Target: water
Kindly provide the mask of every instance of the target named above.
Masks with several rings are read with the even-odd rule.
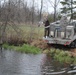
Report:
[[[34,54],[26,54],[13,51],[5,50],[3,50],[2,54],[0,51],[0,75],[76,75],[76,71],[74,70],[67,69],[67,65],[63,64],[64,65],[57,63],[59,62],[57,62],[53,60],[48,56],[47,56],[44,54],[32,55]]]
[[[76,75],[76,68],[75,65],[72,69],[69,64],[67,64],[63,63],[63,64],[58,62],[58,61],[55,60],[50,58],[50,56],[47,56],[46,59],[45,63],[42,65],[42,71],[41,69],[42,75]]]

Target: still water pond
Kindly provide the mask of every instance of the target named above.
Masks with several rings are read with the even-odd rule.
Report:
[[[45,55],[46,54],[40,54],[36,55],[30,54],[23,54],[18,52],[6,50],[3,50],[2,54],[0,51],[0,75],[76,75],[76,70],[71,70],[66,66],[68,65],[62,64],[64,65],[57,63],[59,62],[57,62],[53,60],[52,61],[50,57]]]

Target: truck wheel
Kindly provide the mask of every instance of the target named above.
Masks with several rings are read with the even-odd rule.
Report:
[[[70,47],[75,48],[76,48],[76,41],[73,41],[70,45]]]

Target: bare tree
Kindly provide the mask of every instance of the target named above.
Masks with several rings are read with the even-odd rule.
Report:
[[[42,18],[42,14],[43,4],[43,0],[41,0],[41,4],[40,13],[40,21]]]
[[[54,9],[54,21],[56,21],[56,19],[57,7],[60,2],[60,0],[54,0],[54,4],[52,1],[53,0],[48,0],[51,5]]]
[[[33,0],[32,3],[32,25],[34,22],[34,4],[35,0]]]
[[[16,25],[14,22],[14,20],[12,16],[15,14],[11,12],[14,12],[12,11],[13,9],[11,5],[12,5],[12,4],[11,0],[9,0],[8,3],[4,1],[4,3],[2,9],[6,9],[1,11],[3,12],[1,13],[4,13],[0,15],[2,15],[2,24],[0,26],[0,30],[1,28],[0,33],[0,43],[3,43],[5,41],[6,35],[6,30],[8,25],[10,25],[17,33],[19,35],[21,31]]]

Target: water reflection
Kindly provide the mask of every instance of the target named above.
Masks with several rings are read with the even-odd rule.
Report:
[[[42,59],[44,56],[43,54],[36,55],[28,54],[24,54],[13,51],[4,50],[1,54],[0,52],[1,57],[0,55],[0,75],[41,75],[41,68],[40,67]]]
[[[70,66],[67,64],[62,64],[50,58],[50,56],[48,56],[47,55],[45,64],[42,65],[42,75],[76,75],[76,68],[71,70]]]
[[[35,55],[31,54],[24,54],[13,51],[6,50],[2,50],[4,51],[0,52],[0,75],[76,75],[76,70],[71,70],[67,64],[61,64],[58,62],[50,58],[50,56],[47,56],[44,54]]]

